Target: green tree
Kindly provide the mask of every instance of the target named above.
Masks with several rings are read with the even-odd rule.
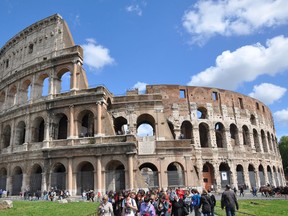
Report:
[[[282,159],[283,167],[285,174],[286,177],[288,174],[288,136],[282,136],[279,143],[279,149]]]

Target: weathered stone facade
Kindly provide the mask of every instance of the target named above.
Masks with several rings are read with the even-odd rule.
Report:
[[[80,46],[75,45],[65,21],[57,14],[31,25],[12,38],[0,50],[0,132],[1,140],[0,151],[0,188],[8,190],[15,195],[25,190],[48,190],[52,187],[69,190],[72,195],[79,194],[84,190],[91,189],[98,191],[159,187],[193,186],[220,189],[228,183],[237,187],[244,184],[249,187],[270,183],[275,186],[284,184],[284,177],[281,158],[278,148],[272,115],[269,109],[262,102],[238,93],[220,89],[173,85],[148,85],[145,94],[139,94],[137,90],[128,91],[125,96],[115,96],[103,86],[89,89],[85,72],[82,67],[83,61],[83,52]],[[65,73],[70,74],[70,91],[66,92],[61,91],[61,81]],[[137,131],[141,125],[150,125],[153,133],[146,136],[137,136]]]

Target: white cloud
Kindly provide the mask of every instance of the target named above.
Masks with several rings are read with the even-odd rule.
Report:
[[[140,82],[138,81],[133,87],[135,90],[137,87],[138,91],[143,92],[145,92],[147,83]]]
[[[142,10],[138,4],[132,4],[126,7],[126,11],[131,13],[135,13],[139,16],[142,16]]]
[[[190,9],[186,11],[182,19],[183,23],[183,26],[192,37],[192,42],[202,44],[211,37],[218,35],[228,36],[233,35],[247,35],[256,32],[263,28],[278,26],[283,25],[288,23],[288,0],[229,0],[200,0]]]
[[[201,72],[191,77],[191,81],[186,85],[195,85],[215,87],[235,90],[238,86],[244,82],[250,82],[254,80],[259,76],[264,74],[272,76],[282,72],[288,69],[287,52],[288,54],[288,39],[283,36],[278,36],[266,41],[266,47],[258,43],[257,44],[244,46],[239,48],[233,52],[228,50],[224,52],[216,58],[216,65],[212,66]]]
[[[282,124],[287,125],[288,125],[288,107],[287,109],[279,110],[281,111],[276,111],[274,114],[275,121],[276,121]]]
[[[255,85],[253,88],[253,92],[250,93],[249,96],[256,98],[268,105],[272,104],[276,101],[280,99],[284,95],[287,90],[288,89],[279,86],[268,83],[263,83],[259,85]]]
[[[110,53],[109,49],[106,48],[101,45],[97,44],[97,43],[94,39],[90,38],[85,40],[87,41],[87,44],[81,45],[83,47],[84,51],[84,63],[88,65],[89,66],[91,70],[98,70],[102,68],[107,65],[110,65],[114,63],[114,59],[110,56]]]

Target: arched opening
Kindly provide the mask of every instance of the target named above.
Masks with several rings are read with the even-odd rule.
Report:
[[[106,167],[106,191],[117,191],[124,190],[125,188],[125,170],[124,165],[119,161],[115,161],[115,160],[109,162]]]
[[[17,126],[16,128],[15,139],[15,144],[17,145],[21,145],[25,143],[26,126],[26,125],[24,121],[20,121]]]
[[[16,97],[17,89],[16,85],[12,85],[14,86],[11,86],[8,92],[7,99],[7,103],[8,107],[6,108],[8,108],[16,104]]]
[[[253,129],[253,137],[254,143],[256,150],[256,152],[261,152],[261,147],[260,146],[258,133],[256,129]]]
[[[181,125],[181,132],[180,139],[193,139],[193,135],[192,128],[193,130],[192,124],[188,121],[183,121]]]
[[[42,169],[40,165],[38,164],[34,164],[31,171],[30,182],[30,191],[32,194],[35,193],[41,193],[42,177]]]
[[[70,91],[72,83],[71,82],[71,77],[72,73],[66,68],[65,68],[60,71],[59,71],[57,75],[58,79],[59,80],[54,80],[54,82],[56,89],[56,93],[62,93]]]
[[[237,176],[238,188],[242,188],[240,187],[246,188],[244,176],[243,167],[242,165],[238,164],[236,168]]]
[[[273,179],[271,167],[268,165],[267,168],[268,179],[268,183],[271,185],[273,185]]]
[[[42,142],[44,140],[44,136],[45,126],[44,119],[41,117],[37,117],[34,121],[32,125],[32,142]]]
[[[267,139],[270,151],[273,151],[273,148],[272,147],[270,134],[271,133],[267,132]]]
[[[171,133],[175,141],[176,135],[174,130],[174,126],[172,122],[168,121],[168,125]]]
[[[5,99],[5,91],[2,91],[0,94],[0,109],[1,111],[4,107]]]
[[[261,131],[261,136],[262,144],[264,152],[268,152],[268,148],[266,140],[265,132],[262,130]]]
[[[223,162],[222,162],[219,167],[219,171],[221,176],[221,188],[225,188],[225,187],[228,183],[230,186],[230,168],[228,164]]]
[[[24,103],[30,100],[32,95],[31,92],[32,94],[31,89],[32,91],[32,85],[30,80],[25,80],[22,85],[19,97],[19,101],[20,105],[22,103]]]
[[[197,118],[200,119],[208,119],[208,113],[206,108],[204,107],[198,107],[197,110]]]
[[[167,168],[168,184],[169,187],[183,187],[185,185],[184,178],[184,170],[181,164],[177,163],[178,162],[172,162],[174,163],[170,163]]]
[[[121,116],[114,119],[114,129],[116,134],[118,135],[122,135],[127,134],[128,127],[127,120],[127,119]]]
[[[256,125],[256,119],[254,115],[252,113],[250,117],[250,122],[252,125]]]
[[[202,148],[206,148],[210,146],[210,142],[209,144],[210,139],[209,130],[209,126],[205,123],[200,123],[199,126],[199,132],[200,140],[200,144]]]
[[[279,182],[279,186],[283,186],[283,184],[281,176],[280,168],[278,168],[278,176]]]
[[[250,139],[250,135],[248,127],[245,125],[243,125],[242,128],[243,144],[243,145],[248,146],[252,145],[251,144]]]
[[[141,137],[146,136],[155,136],[155,122],[154,117],[148,114],[143,114],[139,116],[137,120],[137,136]]]
[[[94,135],[94,115],[91,111],[87,110],[80,112],[78,119],[79,119],[79,130],[78,128],[79,133],[79,137],[93,137]]]
[[[3,144],[3,148],[8,148],[6,147],[10,146],[11,134],[11,129],[10,125],[6,125],[4,128],[2,135]]]
[[[225,140],[225,129],[223,124],[218,122],[218,123],[215,124],[215,129],[216,143],[218,148],[224,148],[226,146],[225,143],[226,145]]]
[[[258,168],[259,175],[260,183],[261,186],[265,186],[266,185],[265,178],[264,169],[262,165],[260,164]]]
[[[214,174],[214,169],[213,165],[207,162],[203,165],[202,174],[203,172],[203,180],[204,188],[207,190],[211,189],[211,190],[217,185],[214,185],[215,181]]]
[[[277,172],[275,166],[273,166],[273,172],[276,186],[277,188],[279,185],[278,177]]]
[[[0,171],[0,187],[2,190],[6,190],[7,180],[7,169],[5,168],[1,168]]]
[[[41,93],[42,92],[41,96],[48,96],[49,94],[49,79],[48,75],[44,75],[46,76],[43,76],[43,79],[41,83],[42,83],[42,89]]]
[[[18,166],[16,167],[15,167],[12,173],[12,188],[11,195],[19,195],[21,191],[22,186],[23,176],[22,169]]]
[[[231,124],[230,127],[230,131],[231,145],[234,146],[236,145],[237,147],[239,144],[239,138],[238,129],[236,125],[235,124]]]
[[[255,169],[253,165],[251,164],[250,163],[248,168],[250,183],[251,187],[256,187],[256,178]]]
[[[61,163],[57,163],[56,165],[55,163],[53,170],[52,168],[51,179],[51,188],[52,186],[54,190],[65,190],[66,188],[66,170],[65,166]]]
[[[54,133],[54,138],[59,140],[60,139],[67,139],[68,127],[68,119],[66,115],[64,114],[58,114],[55,116]]]
[[[156,166],[154,164],[150,163],[143,163],[139,168],[141,175],[141,177],[139,181],[137,181],[141,188],[158,188],[159,186],[158,174],[158,170]]]
[[[94,169],[93,165],[89,162],[83,162],[78,165],[77,174],[77,194],[80,195],[85,191],[88,192],[86,191],[94,190]]]

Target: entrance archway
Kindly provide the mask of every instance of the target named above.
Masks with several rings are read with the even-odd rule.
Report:
[[[182,165],[176,162],[172,162],[174,163],[170,163],[167,168],[168,182],[168,186],[171,187],[180,187],[185,185],[184,182],[184,171]]]
[[[116,161],[111,161],[107,164],[106,169],[106,190],[109,191],[119,191],[125,189],[125,169],[123,164],[119,161],[118,161],[114,160]]]
[[[95,190],[94,189],[94,169],[93,165],[89,162],[83,162],[78,165],[77,174],[77,194],[80,195],[81,195],[83,191]]]

